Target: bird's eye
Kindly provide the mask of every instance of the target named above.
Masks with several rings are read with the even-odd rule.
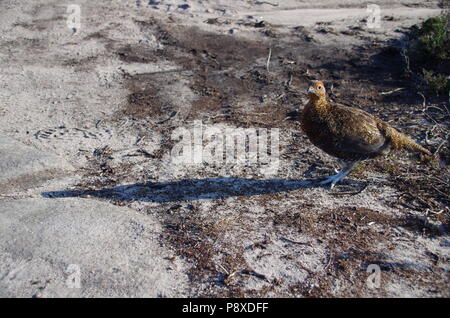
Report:
[[[319,91],[321,88],[322,90],[322,86],[318,86]]]

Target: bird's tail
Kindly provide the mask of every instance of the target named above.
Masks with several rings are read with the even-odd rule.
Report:
[[[404,149],[422,152],[426,154],[431,155],[431,152],[427,149],[418,144],[410,138],[407,136],[403,134],[394,128],[387,125],[386,124],[385,130],[386,136],[390,138],[391,139],[391,143],[394,149]]]

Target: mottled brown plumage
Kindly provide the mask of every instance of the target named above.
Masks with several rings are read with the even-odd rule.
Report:
[[[315,80],[308,90],[309,101],[304,108],[301,119],[301,127],[312,143],[330,155],[339,159],[345,163],[344,169],[336,175],[328,178],[321,183],[331,183],[331,187],[348,174],[353,167],[355,162],[362,160],[374,158],[388,153],[392,149],[404,149],[420,151],[430,155],[429,151],[385,122],[360,109],[356,108],[338,105],[332,105],[327,101],[325,89],[323,83]]]

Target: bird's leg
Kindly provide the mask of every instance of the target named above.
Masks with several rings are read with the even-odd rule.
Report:
[[[324,180],[319,182],[319,184],[323,185],[324,184],[330,184],[330,188],[332,189],[339,181],[346,177],[353,168],[354,167],[356,162],[344,162],[342,169],[336,174],[328,177]]]
[[[338,160],[338,165],[341,167],[345,165],[345,162],[341,160]],[[336,174],[340,172],[340,170],[334,167],[333,168],[333,169]]]

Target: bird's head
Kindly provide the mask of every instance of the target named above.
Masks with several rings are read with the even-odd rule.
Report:
[[[326,94],[325,88],[323,82],[319,81],[312,81],[312,82],[308,89],[308,97],[316,99],[320,99],[325,98]]]

